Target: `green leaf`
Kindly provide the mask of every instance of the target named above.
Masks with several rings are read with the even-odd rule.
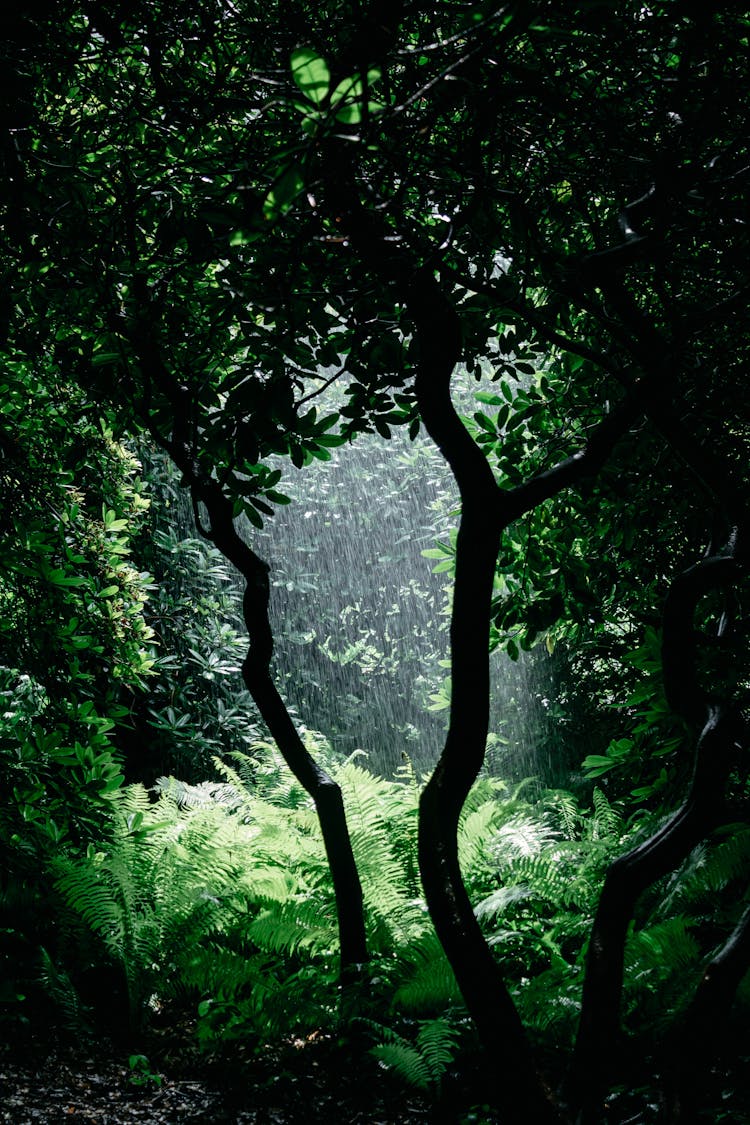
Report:
[[[326,98],[329,89],[331,75],[326,61],[310,48],[300,48],[292,52],[290,60],[293,80],[304,95],[317,106]]]
[[[335,107],[345,101],[350,102],[361,100],[364,94],[364,85],[361,75],[357,74],[344,79],[337,84],[331,96],[331,105]],[[382,78],[382,72],[378,67],[367,70],[366,79],[368,90]]]
[[[245,245],[256,241],[260,236],[260,231],[243,230],[239,229],[234,231],[230,237],[229,244],[232,247]]]
[[[611,758],[603,755],[588,755],[583,761],[582,765],[587,777],[592,778],[600,776],[610,771],[617,763]]]
[[[264,217],[269,220],[276,219],[287,212],[304,186],[304,180],[297,165],[290,165],[277,179],[265,199],[262,208]]]

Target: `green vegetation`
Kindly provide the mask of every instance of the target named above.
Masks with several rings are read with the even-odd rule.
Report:
[[[750,909],[748,902],[748,420],[740,387],[748,356],[747,104],[749,18],[734,5],[575,3],[332,4],[138,0],[129,6],[58,0],[10,16],[2,52],[9,94],[0,122],[5,211],[0,232],[0,542],[0,782],[0,994],[3,1028],[35,1037],[46,1020],[121,1036],[133,1087],[158,1086],[150,1047],[156,1026],[189,1027],[206,1052],[239,1041],[260,1054],[297,1036],[331,1035],[345,1060],[366,1055],[443,1106],[451,1082],[463,1083],[463,1118],[551,1124],[738,1119],[747,1110],[731,1076],[746,1061]],[[516,709],[533,662],[545,669],[544,720],[536,726],[537,779],[518,785]],[[315,543],[278,557],[274,512],[296,506]],[[375,701],[371,748],[390,776],[353,750],[355,716]],[[361,597],[350,583],[350,559],[385,536]]]

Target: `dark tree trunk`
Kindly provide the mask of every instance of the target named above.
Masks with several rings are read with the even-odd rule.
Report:
[[[726,785],[736,754],[742,723],[735,705],[709,699],[699,679],[695,613],[700,598],[711,590],[724,591],[736,573],[733,539],[724,555],[710,556],[675,579],[665,605],[662,653],[665,688],[670,705],[694,726],[702,715],[703,726],[695,746],[693,775],[687,797],[681,808],[651,838],[613,862],[607,873],[590,938],[583,992],[581,1018],[566,1094],[572,1103],[583,1107],[583,1122],[597,1122],[601,1097],[618,1052],[625,944],[628,926],[641,893],[654,881],[676,867],[696,845],[720,823],[724,807]],[[729,619],[723,615],[718,634],[724,635]]]
[[[352,847],[340,788],[308,752],[276,687],[270,672],[273,643],[268,614],[269,591],[268,567],[244,542],[235,529],[230,504],[213,481],[195,488],[196,495],[204,504],[209,515],[211,540],[236,567],[247,581],[242,610],[250,639],[250,648],[242,668],[243,678],[287,765],[314,801],[320,825],[332,878],[337,908],[342,976],[350,976],[368,959],[362,891]]]
[[[457,833],[460,812],[484,760],[489,717],[489,621],[499,535],[496,486],[489,465],[456,414],[450,398],[450,377],[460,354],[460,328],[456,312],[426,272],[412,281],[408,304],[417,326],[420,352],[416,385],[421,414],[426,428],[450,465],[461,491],[462,513],[456,548],[456,570],[451,628],[452,697],[449,730],[440,760],[421,797],[419,821],[419,861],[421,877],[430,914],[478,1032],[492,1069],[493,1097],[507,1122],[553,1122],[557,1119],[535,1067],[527,1037],[499,969],[478,924],[462,879],[458,858]]]
[[[750,908],[748,906],[726,944],[707,966],[690,1005],[680,1025],[670,1037],[667,1054],[668,1077],[671,1082],[669,1114],[673,1125],[686,1125],[695,1120],[700,1107],[702,1081],[707,1066],[716,1057],[726,1039],[727,1021],[738,986],[750,966]]]
[[[242,669],[243,679],[285,762],[315,803],[334,887],[340,943],[340,961],[343,981],[356,976],[358,969],[368,958],[362,889],[351,844],[340,788],[307,750],[277,690],[269,669],[274,647],[268,613],[269,595],[268,565],[251,550],[234,527],[232,504],[216,480],[206,475],[198,465],[186,430],[190,411],[189,393],[182,389],[163,363],[148,322],[141,322],[136,351],[146,377],[150,378],[170,403],[175,424],[170,440],[154,431],[154,438],[166,449],[190,486],[198,528],[242,574],[246,584],[243,600],[243,614],[249,637],[249,650]],[[203,505],[210,521],[208,528],[202,527],[198,506]],[[148,314],[147,299],[144,295],[144,319]]]

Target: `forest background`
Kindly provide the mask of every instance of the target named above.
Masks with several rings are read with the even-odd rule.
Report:
[[[335,1032],[345,1059],[366,1052],[441,1103],[449,1076],[467,1074],[465,1118],[549,1121],[739,1119],[748,1109],[734,1077],[746,1058],[750,911],[747,904],[747,409],[742,391],[747,342],[747,17],[732,4],[693,11],[683,4],[473,4],[271,5],[143,0],[135,5],[38,4],[10,21],[5,53],[1,460],[3,565],[0,587],[4,1023],[12,1033],[44,1022],[99,1027],[103,993],[128,1044],[146,1044],[153,1024],[189,1018],[206,1048]],[[304,499],[304,568],[275,544],[276,512]],[[347,588],[349,564],[379,533],[391,542],[355,598]],[[522,745],[534,744],[536,783],[523,787]],[[355,752],[367,738],[383,778]],[[533,692],[548,703],[521,722]],[[399,507],[408,526],[389,537]]]

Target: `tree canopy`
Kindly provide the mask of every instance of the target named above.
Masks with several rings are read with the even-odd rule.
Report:
[[[746,743],[747,410],[740,390],[747,358],[747,143],[748,17],[733,4],[693,10],[679,3],[486,4],[385,2],[342,6],[191,0],[92,5],[70,1],[18,17],[6,47],[14,82],[2,138],[7,200],[1,262],[6,290],[2,349],[11,370],[40,371],[62,388],[61,425],[93,429],[104,416],[110,436],[144,434],[171,457],[189,491],[199,529],[245,578],[244,618],[251,639],[242,674],[274,739],[317,808],[335,886],[344,977],[367,960],[361,889],[339,787],[308,750],[272,678],[268,568],[241,527],[259,528],[286,499],[278,457],[303,470],[366,433],[425,430],[453,471],[462,502],[459,534],[442,551],[455,568],[451,625],[451,708],[445,746],[420,800],[419,866],[430,915],[483,1044],[501,1074],[495,1096],[510,1120],[560,1120],[567,1111],[596,1121],[618,1048],[626,934],[639,897],[717,827],[734,824],[747,787],[738,752]],[[641,789],[673,809],[648,838],[609,866],[591,936],[576,1050],[563,1097],[553,1105],[494,953],[485,939],[461,871],[457,840],[462,810],[485,759],[491,645],[514,656],[541,640],[574,644],[584,690],[607,678],[638,633],[664,683],[640,697],[652,706],[642,739],[628,737],[588,766],[602,773],[651,746]],[[694,1029],[724,1020],[733,991],[714,985],[723,972],[735,983],[747,963],[750,915],[738,913],[674,1038],[666,1070],[706,1046]],[[1,435],[4,466],[34,437],[10,383]],[[683,1062],[674,1103],[683,1106],[692,1073]],[[480,411],[465,407],[470,381],[478,381]],[[65,569],[46,571],[46,582],[65,586]],[[28,394],[46,401],[29,374]]]

